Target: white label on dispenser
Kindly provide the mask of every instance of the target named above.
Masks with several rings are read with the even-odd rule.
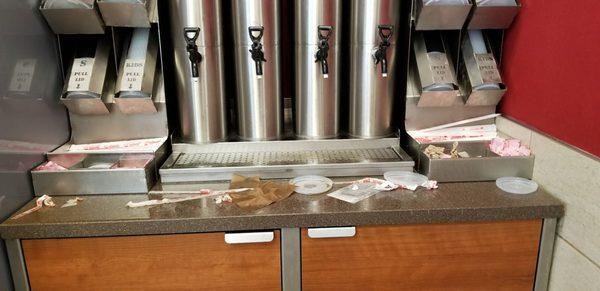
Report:
[[[428,53],[427,55],[429,60],[430,68],[432,72],[433,76],[434,83],[439,84],[443,84],[454,83],[454,79],[451,73],[450,68],[451,70],[449,63],[445,54],[437,53]]]
[[[145,60],[135,60],[127,59],[125,62],[121,82],[120,91],[141,91],[144,71]]]
[[[29,92],[35,70],[37,59],[21,59],[16,62],[10,84],[9,85],[9,91],[18,92]]]
[[[502,82],[499,72],[496,65],[496,62],[492,54],[476,54],[475,57],[477,65],[481,74],[482,79],[483,83],[492,83],[497,84]]]
[[[69,80],[67,91],[71,92],[74,91],[89,91],[92,74],[94,63],[94,58],[77,58],[74,59]]]

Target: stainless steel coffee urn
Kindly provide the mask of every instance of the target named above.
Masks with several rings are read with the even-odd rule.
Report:
[[[279,0],[232,0],[232,13],[234,36],[237,102],[239,125],[239,135],[242,140],[272,140],[279,139],[282,131],[282,98],[281,93],[279,43],[280,36],[279,19]]]
[[[317,139],[334,138],[338,136],[339,120],[340,76],[340,51],[338,47],[342,35],[341,22],[341,0],[295,0],[295,76],[296,84],[295,88],[296,106],[296,133],[299,138],[310,139]]]
[[[399,32],[400,0],[352,0],[351,5],[351,21],[350,34],[351,38],[350,57],[350,82],[349,135],[358,138],[376,138],[386,136],[392,133],[392,113],[394,97],[396,92],[395,85],[396,42]]]
[[[221,141],[227,139],[226,124],[223,51],[222,47],[221,0],[169,0],[171,24],[171,34],[174,46],[175,76],[179,107],[181,131],[181,135],[184,142],[195,143],[205,143]]]

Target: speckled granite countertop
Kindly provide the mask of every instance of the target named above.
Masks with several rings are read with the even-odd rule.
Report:
[[[445,183],[435,190],[419,189],[415,192],[404,190],[379,193],[356,204],[352,204],[329,197],[324,194],[313,196],[294,194],[287,199],[259,210],[243,210],[232,204],[218,205],[210,198],[172,204],[130,209],[125,206],[127,202],[162,198],[166,192],[181,192],[208,187],[215,189],[226,189],[227,184],[210,184],[158,186],[148,195],[117,195],[83,196],[85,200],[75,207],[65,208],[60,207],[70,196],[54,197],[57,207],[46,208],[16,220],[9,219],[0,225],[0,236],[5,239],[49,238],[159,234],[274,229],[288,227],[309,227],[440,223],[466,221],[514,220],[561,217],[564,211],[561,202],[542,190],[530,195],[512,195],[499,190],[492,181],[473,183]],[[31,201],[16,213],[32,208],[36,201]]]

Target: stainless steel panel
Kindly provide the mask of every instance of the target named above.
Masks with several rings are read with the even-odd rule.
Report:
[[[262,38],[262,43],[265,47],[279,44],[280,40],[279,15],[279,0],[232,0],[234,43],[237,46],[251,45],[252,42],[248,34],[248,27],[253,26],[264,26],[264,34]]]
[[[533,290],[536,291],[544,291],[548,290],[551,269],[553,258],[554,246],[556,237],[557,219],[555,218],[545,218],[543,221],[542,232],[540,242],[538,259],[537,264],[535,282]]]
[[[175,76],[179,110],[179,116],[181,131],[181,136],[184,141],[192,143],[204,143],[221,141],[227,138],[226,126],[225,83],[223,52],[221,45],[221,23],[220,0],[205,1],[201,0],[178,0],[170,1],[171,25],[171,33],[173,40],[176,78]],[[196,29],[195,40],[186,38],[191,36],[185,29]],[[201,59],[192,61],[191,53],[199,54]]]
[[[166,106],[164,102],[162,103],[156,103],[157,109],[157,113],[153,114],[125,114],[118,110],[112,110],[109,115],[84,115],[70,114],[70,118],[72,126],[72,134],[71,141],[77,144],[103,142],[125,140],[152,138],[168,136],[168,125],[166,119]]]
[[[259,175],[263,178],[291,178],[301,175],[323,175],[331,177],[365,175],[382,175],[385,171],[396,170],[407,170],[412,171],[414,164],[408,155],[398,147],[398,139],[391,138],[387,139],[363,140],[317,140],[221,143],[205,145],[197,145],[175,144],[172,156],[162,165],[160,172],[162,183],[229,180],[233,173],[248,175]]]
[[[448,55],[446,44],[442,42],[441,35],[437,34],[433,35],[439,37],[444,46],[444,51],[434,51],[432,52],[428,51],[423,33],[413,33],[413,49],[419,76],[419,80],[421,84],[421,88],[425,88],[438,83],[439,78],[436,76],[441,75],[444,77],[444,81],[456,85],[457,83],[452,60]]]
[[[116,88],[117,94],[115,97],[115,102],[117,106],[123,113],[130,114],[141,114],[156,113],[157,111],[152,98],[155,91],[159,87],[154,82],[161,82],[156,78],[162,72],[158,72],[159,68],[157,64],[159,53],[158,41],[155,31],[151,30],[148,40],[147,50],[144,61],[143,74],[140,78],[142,79],[140,91],[120,90],[126,77],[125,72],[125,67],[127,59],[127,54],[130,44],[127,45],[122,57],[119,68],[119,75],[117,78]]]
[[[187,27],[196,27],[200,29],[196,43],[199,47],[220,46],[222,43],[222,29],[221,0],[170,0],[169,3],[172,35],[174,44],[177,48],[181,47],[185,48],[186,43],[183,36],[183,29]]]
[[[321,64],[315,61],[315,53],[318,49],[318,45],[312,45],[308,46],[296,46],[296,72],[295,76],[296,80],[296,133],[299,138],[311,139],[330,138],[338,137],[339,119],[341,73],[339,69],[340,61],[340,49],[334,46],[329,49],[328,65],[329,71],[326,79],[322,71]]]
[[[459,89],[452,60],[445,51],[441,52],[428,52],[423,34],[421,33],[415,33],[413,39],[413,60],[411,60],[411,69],[414,77],[418,76],[418,85],[416,87],[420,95],[418,106],[423,107],[446,107],[456,105],[462,105],[462,100],[459,96]],[[448,85],[450,90],[428,89],[440,85]]]
[[[380,37],[377,30],[378,25],[392,25],[395,29],[390,41],[392,45],[396,44],[400,30],[400,14],[401,0],[351,0],[351,45],[369,45],[374,46],[380,43]]]
[[[48,24],[56,34],[104,34],[104,24],[94,0],[84,0],[93,5],[92,8],[56,9],[50,9],[44,8],[45,1],[42,1],[40,8],[41,12],[48,23]]]
[[[282,291],[297,291],[301,290],[302,283],[301,282],[301,257],[300,232],[300,228],[281,228],[281,251],[282,285]]]
[[[353,137],[362,138],[376,138],[388,136],[393,133],[392,122],[392,113],[394,101],[396,94],[395,74],[396,52],[394,45],[387,50],[388,66],[388,76],[383,78],[380,66],[375,63],[372,54],[374,49],[373,45],[352,45],[350,51],[351,58],[350,63],[350,84],[349,135]]]
[[[107,37],[102,37],[98,39],[95,51],[94,60],[89,83],[89,89],[86,91],[68,91],[70,79],[66,80],[64,85],[63,94],[61,98],[62,103],[68,108],[70,112],[83,115],[104,115],[109,114],[109,104],[114,103],[114,94],[115,76],[113,60],[111,58],[111,44]],[[67,75],[69,79],[74,66],[77,65],[72,59]]]
[[[275,140],[281,137],[283,126],[283,111],[281,91],[281,77],[279,39],[279,0],[234,0],[232,4],[235,53],[236,85],[238,117],[239,125],[239,137],[243,140]]]
[[[329,42],[331,46],[335,45],[340,43],[343,29],[341,26],[342,8],[342,0],[295,0],[295,45],[318,45],[319,26],[332,26],[333,29],[331,33]]]
[[[504,29],[509,28],[517,14],[518,14],[521,7],[519,1],[515,0],[516,6],[494,6],[492,2],[488,5],[477,5],[480,0],[476,0],[473,13],[468,25],[468,29]]]
[[[33,194],[29,170],[44,160],[44,154],[68,140],[69,136],[69,127],[67,111],[58,99],[61,93],[62,85],[59,58],[56,52],[56,37],[51,31],[38,8],[40,0],[1,0],[0,5],[0,186],[0,220],[4,220],[32,199]],[[29,290],[26,267],[19,240],[7,240],[0,242],[0,290]]]
[[[16,291],[29,291],[30,289],[25,259],[23,253],[21,242],[19,239],[12,239],[10,240],[6,240],[6,245],[8,257],[10,264],[12,276],[14,287]]]
[[[396,41],[400,32],[400,1],[394,0],[357,0],[351,2],[351,25],[350,29],[351,43],[350,50],[349,135],[358,138],[377,138],[387,136],[392,133],[392,113],[396,89],[395,83],[396,59]]]
[[[104,89],[104,85],[108,78],[107,74],[111,60],[111,43],[107,37],[100,37],[97,42],[95,50],[93,67],[90,79],[89,91],[96,94],[101,95]],[[67,92],[68,84],[68,79],[64,87],[64,91]],[[67,75],[70,76],[70,69]]]
[[[256,70],[255,63],[249,52],[251,46],[239,46],[235,48],[237,93],[237,101],[239,125],[239,135],[242,140],[254,141],[267,140],[275,140],[281,137],[283,126],[282,122],[283,112],[280,78],[281,75],[279,46],[264,46],[263,48],[265,57],[267,61],[263,63],[263,75],[257,75]]]
[[[165,155],[164,145],[151,154],[137,153],[86,154],[65,152],[65,145],[54,152],[48,154],[48,159],[69,169],[65,171],[32,171],[31,174],[36,195],[40,196],[44,194],[53,195],[85,195],[108,194],[137,193],[147,193],[157,180],[157,170]],[[142,160],[151,159],[143,168],[93,169],[88,167],[96,163],[106,163],[111,164],[120,163],[122,156],[126,158],[125,162],[138,158]]]
[[[468,32],[463,39],[461,52],[462,56],[462,63],[460,64],[461,76],[461,83],[465,98],[465,102],[467,106],[496,106],[506,92],[506,87],[502,82],[495,58],[492,53],[480,54],[476,54],[473,49]],[[490,84],[497,86],[497,88],[483,86]],[[479,90],[482,86],[484,89]]]
[[[36,194],[46,194],[54,196],[65,195],[86,195],[109,194],[138,193],[147,193],[150,189],[154,182],[151,169],[137,169],[133,170],[70,170],[67,172],[32,172],[33,183]]]
[[[150,27],[150,18],[151,12],[150,10],[156,7],[156,0],[141,0],[133,2],[124,0],[122,1],[112,1],[98,0],[97,3],[102,16],[102,18],[107,26],[126,27]]]
[[[162,74],[158,74],[153,95],[153,101],[156,108],[157,112],[153,114],[129,114],[125,113],[120,110],[110,110],[110,113],[106,115],[82,115],[74,113],[69,113],[71,124],[71,142],[77,144],[138,139],[164,137],[169,135],[165,99],[164,81]]]
[[[415,30],[461,30],[469,15],[472,5],[470,0],[468,4],[462,4],[462,1],[456,1],[456,4],[440,4],[424,5],[424,0],[415,0],[416,6],[416,15],[415,17],[416,21]]]
[[[502,86],[500,90],[489,90],[471,91],[467,98],[465,105],[470,106],[496,106],[500,101],[506,92],[506,87]]]
[[[157,70],[154,79],[153,87],[151,90],[152,93],[147,96],[137,96],[133,98],[115,98],[115,104],[119,111],[125,114],[131,115],[134,114],[140,114],[153,115],[159,112],[159,108],[161,107],[160,103],[165,104],[164,80],[162,70]],[[166,120],[163,120],[164,123],[166,127]],[[158,117],[162,115],[154,115]]]
[[[420,87],[417,76],[416,70],[413,66],[409,72],[407,88],[406,105],[405,126],[407,130],[415,130],[422,129],[476,117],[492,114],[496,112],[496,106],[464,106],[461,95],[457,94],[454,104],[448,107],[428,107],[418,106],[421,98]],[[493,119],[490,119],[489,123],[493,123]]]
[[[336,138],[338,134],[339,124],[340,82],[341,75],[340,68],[340,50],[338,46],[343,32],[341,17],[341,0],[295,0],[295,71],[296,133],[298,138],[309,139]]]
[[[269,141],[269,142],[260,141],[248,142],[228,142],[209,144],[195,145],[183,143],[175,143],[172,145],[174,153],[218,153],[241,152],[245,153],[268,152],[287,151],[298,152],[314,150],[318,151],[323,150],[346,150],[384,148],[393,147],[399,145],[398,138],[385,138],[383,139],[358,139],[314,140]]]
[[[109,107],[105,102],[105,100],[112,99],[112,97],[106,99],[98,97],[92,98],[81,98],[75,99],[65,98],[61,99],[64,105],[68,108],[70,112],[83,115],[105,115],[109,114]],[[113,95],[111,94],[104,95],[105,96]],[[107,101],[107,103],[113,103]]]

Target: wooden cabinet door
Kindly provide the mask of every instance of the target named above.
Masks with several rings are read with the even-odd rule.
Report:
[[[224,233],[191,234],[92,238],[54,239],[23,240],[22,245],[31,287],[34,290],[281,290],[279,231],[274,231],[274,238],[271,242],[261,243],[227,244],[224,239]]]
[[[357,227],[354,237],[334,238],[310,238],[306,229],[302,230],[301,240],[302,256],[302,282],[303,290],[430,290],[529,290],[533,289],[542,220],[501,222],[365,227]]]

